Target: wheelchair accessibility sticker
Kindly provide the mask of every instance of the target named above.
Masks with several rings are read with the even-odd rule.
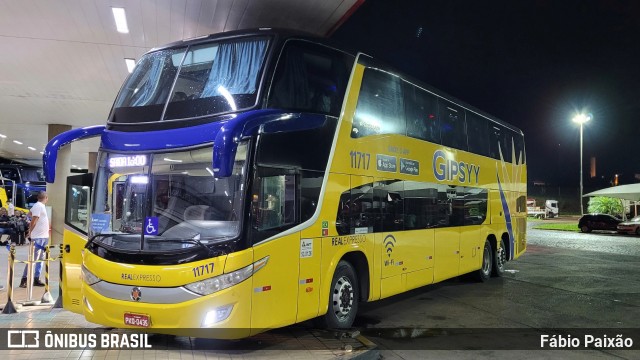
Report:
[[[146,217],[145,219],[144,232],[145,235],[158,235],[158,217]]]

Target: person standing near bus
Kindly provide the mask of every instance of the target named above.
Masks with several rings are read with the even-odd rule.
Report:
[[[1,209],[0,207],[0,237],[1,239],[2,235],[6,234],[10,236],[10,238],[15,234],[15,230],[12,225],[11,220],[11,218],[9,217],[6,209],[2,207]]]
[[[49,199],[45,191],[38,192],[38,201],[31,209],[31,221],[27,235],[34,243],[34,260],[44,260],[45,256],[45,251],[49,238],[49,221],[45,205]],[[42,267],[42,262],[38,262],[35,266],[34,286],[44,286],[45,284],[39,280]],[[28,268],[26,265],[25,267],[20,285],[21,288],[26,288],[27,284],[27,276]]]
[[[12,200],[7,200],[8,217],[9,216],[14,216],[15,211],[15,207],[11,201]]]

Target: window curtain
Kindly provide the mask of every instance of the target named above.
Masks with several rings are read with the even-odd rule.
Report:
[[[223,43],[219,47],[213,62],[209,77],[200,98],[222,95],[218,90],[219,87],[223,87],[231,94],[252,94],[256,92],[257,80],[258,74],[262,65],[268,41],[266,40],[253,40],[230,43]]]
[[[153,62],[147,78],[145,83],[140,87],[137,93],[137,98],[132,102],[131,106],[141,106],[148,105],[156,91],[160,80],[160,73],[164,67],[167,58],[164,56],[158,57]]]

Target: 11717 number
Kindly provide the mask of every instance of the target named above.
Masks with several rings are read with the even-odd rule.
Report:
[[[350,151],[351,167],[351,168],[368,170],[369,168],[371,155],[368,153],[361,152],[357,151]]]
[[[210,263],[202,265],[192,268],[192,270],[195,278],[196,277],[197,277],[208,274],[212,274],[213,272],[214,267],[214,263]]]

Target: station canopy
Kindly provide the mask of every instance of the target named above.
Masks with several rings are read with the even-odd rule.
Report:
[[[141,1],[97,0],[14,1],[0,1],[0,47],[3,55],[0,61],[0,157],[34,165],[42,165],[42,152],[48,140],[48,124],[68,125],[74,128],[105,124],[115,97],[129,73],[126,59],[139,60],[141,56],[152,48],[176,41],[234,30],[269,27],[297,30],[328,37],[357,10],[364,0],[217,0],[147,0]],[[87,168],[90,151],[94,153],[99,146],[99,138],[73,142],[69,157],[73,167]],[[127,26],[118,29],[112,7],[123,7]]]
[[[621,185],[603,189],[589,193],[584,195],[584,197],[603,196],[608,197],[617,198],[634,201],[640,201],[640,182],[635,184]]]

